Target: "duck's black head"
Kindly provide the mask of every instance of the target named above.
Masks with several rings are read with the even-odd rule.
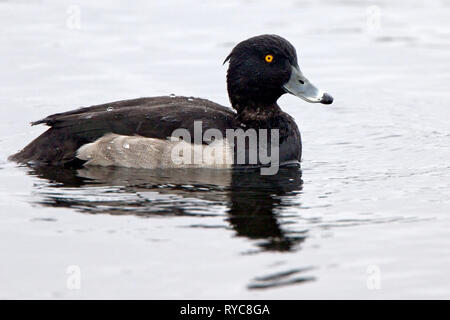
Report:
[[[308,79],[302,74],[298,65],[296,50],[288,41],[278,35],[260,35],[243,41],[236,45],[224,62],[230,61],[227,76],[227,84],[229,97],[232,105],[238,112],[245,110],[269,108],[276,105],[278,98],[285,93],[291,93],[309,102],[318,102],[326,104],[332,103],[333,99],[329,94],[323,92],[310,83]]]

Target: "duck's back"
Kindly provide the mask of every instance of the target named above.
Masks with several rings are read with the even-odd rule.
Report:
[[[43,119],[32,123],[32,125],[43,124],[50,125],[49,129],[16,154],[9,159],[22,163],[27,163],[31,162],[48,165],[78,165],[82,163],[76,156],[77,150],[82,146],[109,134],[114,134],[128,136],[140,136],[150,138],[165,139],[171,136],[173,131],[179,128],[187,129],[193,137],[194,127],[194,121],[201,121],[203,132],[209,128],[219,129],[223,134],[227,128],[235,128],[240,125],[235,113],[230,109],[205,99],[182,97],[163,96],[119,101],[83,108],[63,113],[54,114]]]

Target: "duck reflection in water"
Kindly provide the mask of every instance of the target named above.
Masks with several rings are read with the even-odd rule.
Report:
[[[230,226],[235,231],[237,236],[246,237],[255,241],[259,250],[284,251],[295,250],[306,237],[305,231],[289,231],[285,228],[286,220],[284,213],[289,207],[299,206],[299,194],[302,189],[301,171],[298,167],[280,168],[278,175],[268,176],[260,175],[260,170],[221,170],[199,169],[185,170],[181,169],[153,170],[132,169],[128,168],[96,167],[92,166],[81,169],[72,169],[49,167],[41,167],[31,168],[29,173],[47,181],[37,191],[38,201],[41,205],[57,207],[67,207],[91,214],[135,215],[145,217],[157,215],[174,216],[187,215],[194,216],[217,216],[217,210],[211,209],[212,205],[224,206]]]

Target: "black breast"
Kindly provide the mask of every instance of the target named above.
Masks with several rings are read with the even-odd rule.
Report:
[[[245,129],[254,129],[257,134],[257,145],[259,149],[265,138],[266,138],[265,142],[269,151],[272,147],[271,138],[275,130],[279,137],[278,144],[278,159],[274,159],[268,150],[267,155],[272,157],[272,160],[281,164],[288,162],[300,162],[302,153],[302,149],[301,136],[297,125],[292,117],[286,113],[280,111],[275,114],[264,119],[250,120],[244,122]],[[250,154],[252,148],[248,143],[250,139],[246,139],[245,159],[246,159],[244,166],[250,163]],[[239,163],[237,159],[239,152],[237,149],[237,143],[235,143],[235,163]],[[266,136],[261,135],[261,129],[266,131]],[[260,164],[259,150],[258,148],[258,164]]]

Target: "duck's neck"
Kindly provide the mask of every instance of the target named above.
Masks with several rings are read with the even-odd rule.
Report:
[[[238,104],[233,105],[233,107],[237,112],[239,121],[249,125],[254,123],[257,124],[262,124],[270,122],[274,118],[278,116],[282,112],[279,106],[275,103],[270,105],[248,105],[242,106]]]

